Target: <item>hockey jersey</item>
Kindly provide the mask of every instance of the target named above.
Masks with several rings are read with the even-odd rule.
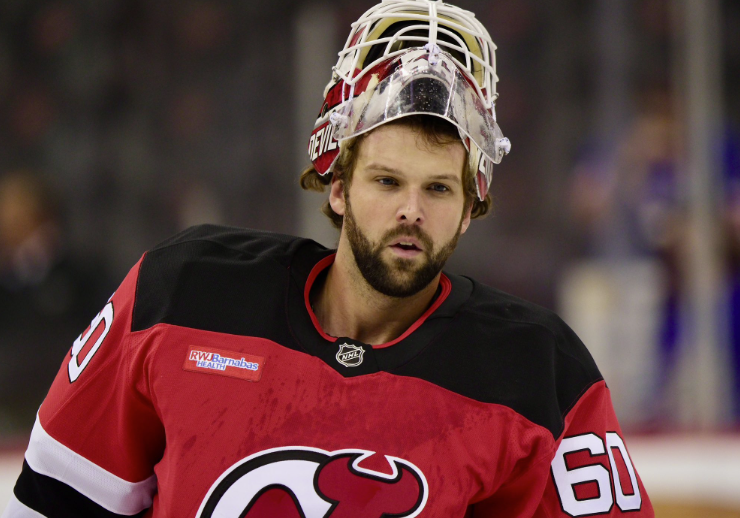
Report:
[[[404,334],[387,344],[368,345],[348,337],[331,337],[323,331],[310,306],[310,289],[332,264],[335,253],[307,239],[223,227],[203,226],[189,229],[145,254],[87,329],[75,341],[39,411],[12,500],[3,517],[121,516],[222,518],[479,517],[653,516],[651,504],[630,458],[604,382],[588,352],[573,332],[553,313],[458,275],[443,275],[433,304]]]

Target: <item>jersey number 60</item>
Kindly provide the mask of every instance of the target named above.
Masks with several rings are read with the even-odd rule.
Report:
[[[616,496],[616,504],[622,512],[639,510],[641,506],[641,496],[635,471],[621,437],[616,432],[606,432],[606,448],[602,439],[595,434],[590,433],[563,439],[552,462],[552,473],[563,510],[571,516],[575,517],[596,515],[610,513]],[[571,469],[566,466],[566,454],[589,450],[590,456],[608,454],[612,475],[606,467],[598,463]],[[618,449],[625,463],[633,492],[625,494],[612,449]],[[575,486],[587,483],[596,483],[598,487],[598,497],[579,500],[576,496]],[[612,478],[614,492],[612,493]]]
[[[76,381],[97,351],[109,332],[113,321],[114,312],[112,302],[108,302],[101,312],[93,319],[87,331],[79,336],[74,342],[72,347],[70,360],[68,366],[68,370],[70,383]],[[104,329],[94,344],[87,353],[81,362],[79,362],[78,356],[98,328],[103,323]]]

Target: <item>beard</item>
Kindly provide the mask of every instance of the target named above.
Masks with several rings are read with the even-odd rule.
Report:
[[[462,217],[454,236],[435,253],[432,238],[419,227],[412,225],[401,225],[386,232],[377,243],[371,242],[358,226],[352,212],[349,198],[346,194],[346,209],[344,217],[344,223],[349,244],[359,270],[366,281],[373,289],[389,297],[400,298],[409,297],[418,293],[432,282],[442,269],[454,250],[461,233]],[[382,253],[392,239],[399,236],[412,236],[419,240],[423,246],[424,261],[420,264],[411,259],[395,257],[389,261],[383,260]]]

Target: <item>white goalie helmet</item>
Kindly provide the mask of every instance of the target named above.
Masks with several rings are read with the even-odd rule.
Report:
[[[472,12],[435,0],[384,0],[366,12],[354,23],[324,92],[324,102],[310,139],[308,152],[315,169],[321,175],[329,173],[339,153],[339,142],[362,134],[384,123],[409,115],[424,114],[442,117],[457,126],[462,141],[469,152],[469,159],[478,172],[476,183],[478,198],[484,200],[491,182],[493,164],[497,164],[510,150],[510,143],[503,135],[496,121],[495,110],[496,93],[495,46],[486,30]]]

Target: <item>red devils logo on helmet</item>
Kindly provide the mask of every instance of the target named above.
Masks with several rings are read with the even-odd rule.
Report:
[[[352,449],[329,452],[313,448],[291,447],[266,450],[241,460],[226,471],[213,485],[201,505],[197,518],[350,518],[415,517],[423,510],[428,496],[427,482],[422,472],[410,462],[398,458],[385,456],[393,472],[387,474],[362,468],[359,463],[376,453],[369,451]]]

